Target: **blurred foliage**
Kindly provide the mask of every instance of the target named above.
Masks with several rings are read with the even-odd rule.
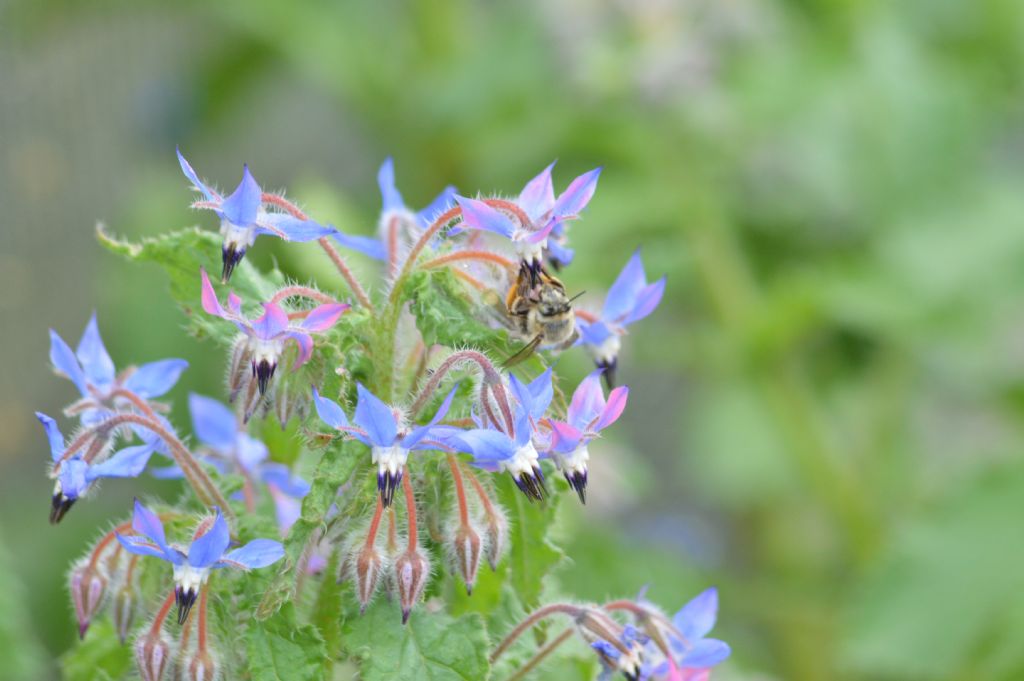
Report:
[[[173,160],[172,145],[179,142],[205,176],[234,180],[242,160],[350,232],[369,233],[379,206],[372,175],[383,156],[393,154],[409,205],[420,205],[449,180],[465,191],[513,191],[554,157],[557,183],[599,162],[607,167],[586,219],[572,228],[577,261],[562,278],[593,301],[639,244],[650,274],[669,273],[664,306],[630,336],[620,373],[633,390],[625,419],[595,452],[592,505],[563,512],[564,582],[585,598],[617,597],[653,579],[655,599],[672,609],[711,582],[720,585],[723,606],[717,631],[736,651],[718,676],[726,680],[757,672],[779,679],[1016,679],[1024,668],[1019,639],[1024,607],[1016,589],[1024,467],[1019,444],[1024,433],[1024,303],[1024,6],[1012,0],[879,2],[844,0],[698,0],[474,2],[282,3],[260,0],[161,6],[111,1],[93,4],[21,2],[7,7],[4,24],[27,62],[78,35],[108,47],[131,35],[136,51],[165,58],[143,75],[157,84],[130,102],[131,123],[104,137],[106,121],[90,117],[78,136],[123,140],[132,154],[85,156],[120,183],[106,205],[56,195],[1,201],[14,225],[53,205],[69,204],[60,229],[87,231],[98,214],[133,238],[210,220],[186,212],[187,190]],[[181,354],[194,363],[178,397],[190,389],[214,393],[222,357],[185,339],[168,298],[155,293],[153,272],[130,272],[92,246],[93,276],[56,275],[55,291],[77,328],[92,304],[104,311],[115,360]],[[13,557],[32,589],[33,613],[48,646],[60,651],[73,636],[58,576],[77,546]],[[262,270],[275,263],[289,275],[326,271],[319,253],[260,244],[250,255]],[[38,432],[23,443],[32,502],[43,513]],[[55,228],[35,230],[39,257],[61,257]],[[24,307],[33,344],[58,320]],[[587,362],[569,354],[560,362],[581,376]],[[5,509],[4,530],[15,542],[24,537]],[[29,375],[41,373],[46,354],[38,351]],[[119,51],[103,78],[127,61]],[[29,492],[12,488],[10,509]],[[100,518],[125,506],[95,506]],[[37,405],[14,402],[26,419]],[[14,121],[0,135],[21,139]],[[71,58],[50,68],[75,69]]]

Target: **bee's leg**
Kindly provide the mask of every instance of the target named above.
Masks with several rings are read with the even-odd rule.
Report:
[[[507,369],[529,358],[536,350],[542,339],[542,335],[538,335],[518,351],[503,362],[502,367]]]
[[[579,331],[576,329],[574,329],[572,335],[564,341],[553,347],[552,349],[560,352],[569,348],[573,346],[579,338]]]

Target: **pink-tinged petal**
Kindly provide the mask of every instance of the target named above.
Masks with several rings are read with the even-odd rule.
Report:
[[[569,453],[576,449],[579,444],[582,434],[578,429],[567,423],[555,420],[549,420],[552,429],[553,437],[551,444],[551,448],[555,451],[562,453]]]
[[[287,332],[287,337],[295,341],[299,347],[299,353],[293,365],[293,370],[297,369],[310,359],[314,346],[312,337],[307,333],[301,330],[294,329]]]
[[[176,146],[176,152],[179,162],[181,168],[186,177],[192,182],[194,188],[202,193],[208,201],[218,204],[222,201],[219,194],[202,181],[192,167],[184,157]]]
[[[202,282],[201,297],[202,307],[206,313],[222,318],[228,318],[227,314],[222,307],[213,288],[212,284],[205,270],[201,267],[201,278]]]
[[[569,186],[557,199],[552,210],[552,216],[561,219],[577,216],[590,201],[595,191],[602,168],[598,167],[574,179]]]
[[[311,332],[321,332],[333,326],[344,312],[348,310],[351,306],[347,304],[325,304],[317,307],[311,311],[301,323],[302,328]]]
[[[636,249],[622,270],[609,290],[603,307],[602,318],[607,321],[615,321],[625,318],[633,310],[638,296],[646,285],[646,277],[640,255],[640,249]]]
[[[599,431],[609,426],[617,420],[622,414],[627,402],[628,396],[628,387],[624,386],[619,386],[612,390],[596,424],[595,429]]]
[[[535,223],[546,213],[551,210],[555,202],[555,198],[551,174],[555,162],[553,162],[525,185],[518,198],[517,203]]]
[[[49,356],[52,364],[57,373],[66,377],[73,382],[83,396],[88,396],[87,381],[80,365],[72,350],[52,328],[49,333],[51,342]]]
[[[276,303],[263,303],[264,310],[264,314],[252,323],[253,332],[256,337],[265,340],[269,340],[273,339],[281,334],[288,328],[289,322],[287,314]]]
[[[605,409],[605,401],[601,385],[601,370],[595,370],[584,379],[575,390],[567,412],[568,421],[581,429],[593,421]]]
[[[555,221],[550,222],[544,227],[538,231],[530,233],[524,240],[532,244],[537,244],[547,239],[556,223]]]
[[[241,311],[242,299],[232,291],[228,295],[228,310],[233,314],[241,316]]]
[[[255,222],[259,208],[262,202],[262,190],[250,172],[246,163],[243,168],[243,178],[234,192],[223,201],[221,208],[224,215],[231,223],[241,227],[249,226]]]
[[[623,325],[631,324],[642,319],[650,314],[658,305],[662,299],[665,287],[665,278],[663,277],[656,282],[642,289],[637,296],[633,310],[629,313],[623,321]]]
[[[467,228],[475,229],[493,232],[511,239],[515,231],[515,226],[511,219],[504,214],[481,201],[456,195],[455,199],[462,210],[462,225]]]

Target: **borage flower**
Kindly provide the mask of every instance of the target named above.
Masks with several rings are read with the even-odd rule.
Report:
[[[335,232],[334,228],[321,225],[311,220],[301,220],[288,214],[268,211],[264,208],[262,190],[251,174],[247,165],[243,165],[243,178],[233,193],[225,198],[201,180],[179,150],[176,150],[182,171],[193,184],[193,188],[204,195],[205,199],[193,203],[194,208],[213,210],[221,220],[220,231],[224,239],[222,247],[222,281],[226,283],[237,265],[258,236],[265,234],[276,236],[286,241],[305,242],[315,240]]]
[[[601,168],[597,168],[575,178],[564,192],[555,198],[551,177],[552,163],[526,185],[515,203],[497,202],[498,208],[482,200],[456,196],[455,200],[462,209],[462,225],[467,228],[494,232],[511,240],[520,258],[529,268],[535,285],[542,266],[543,251],[549,247],[548,237],[559,225],[577,218],[594,194]],[[571,259],[571,255],[561,254]]]
[[[64,437],[55,420],[41,412],[36,412],[36,417],[44,427],[49,443],[53,463],[50,475],[55,481],[50,514],[50,524],[58,524],[74,503],[89,491],[95,481],[101,478],[122,478],[137,477],[145,468],[154,450],[153,446],[149,444],[127,447],[100,461],[84,459],[82,449],[66,459],[62,457],[66,449]],[[102,457],[102,451],[96,458]]]
[[[451,427],[437,426],[449,410],[457,388],[453,388],[431,420],[423,426],[409,424],[405,414],[400,408],[388,405],[371,393],[362,384],[357,384],[358,401],[353,419],[356,425],[351,425],[342,408],[332,400],[322,396],[313,387],[313,400],[319,417],[327,424],[353,437],[371,448],[372,462],[378,466],[377,481],[382,504],[386,507],[391,505],[395,491],[401,482],[405,465],[410,451],[436,449],[441,448],[440,440],[449,433]]]
[[[128,552],[139,555],[157,557],[172,564],[179,625],[184,623],[201,587],[207,580],[211,570],[228,567],[244,570],[266,567],[278,561],[286,554],[280,542],[267,539],[256,539],[237,549],[227,551],[231,542],[227,524],[219,508],[215,510],[215,516],[206,518],[199,524],[187,549],[176,544],[168,545],[161,519],[135,499],[132,527],[138,535],[125,536],[118,533],[116,538]]]
[[[708,670],[726,660],[731,653],[730,645],[718,639],[707,638],[707,634],[713,629],[717,618],[718,602],[717,588],[711,587],[700,594],[685,605],[673,616],[674,629],[667,632],[668,644],[673,654],[673,659],[665,661],[654,670],[655,675],[664,674],[667,681],[685,681],[698,678]]]
[[[265,394],[269,382],[275,371],[286,341],[293,340],[298,344],[299,352],[293,370],[305,363],[311,356],[313,348],[312,334],[322,332],[333,326],[350,305],[333,303],[320,305],[312,310],[297,324],[292,324],[286,312],[273,302],[262,303],[265,313],[255,320],[249,321],[241,313],[242,300],[233,293],[229,294],[227,310],[219,302],[207,274],[204,269],[201,273],[202,281],[202,306],[207,313],[230,321],[247,337],[245,352],[251,365],[253,377],[257,379],[260,395]]]
[[[616,672],[620,672],[631,681],[636,681],[641,678],[644,646],[649,642],[649,637],[638,631],[632,624],[625,624],[618,638],[618,645],[606,640],[601,639],[594,641],[589,645],[596,651],[602,664],[602,671],[598,678],[602,681],[609,679]],[[628,652],[621,649],[625,648]]]
[[[94,312],[74,352],[55,330],[50,330],[50,360],[56,373],[71,380],[84,398],[75,405],[75,411],[80,413],[82,425],[92,425],[105,417],[106,412],[124,408],[132,408],[132,397],[148,400],[158,398],[163,395],[175,385],[182,372],[188,367],[188,362],[182,359],[163,359],[127,369],[118,375],[114,364],[103,342]]]
[[[665,276],[648,285],[638,248],[634,253],[609,290],[600,315],[593,319],[584,314],[578,314],[577,325],[580,332],[580,343],[586,346],[591,353],[598,367],[605,370],[605,378],[610,388],[614,385],[618,354],[621,348],[620,337],[626,333],[625,327],[648,316],[659,304],[665,291]]]
[[[546,420],[552,431],[550,454],[570,485],[577,493],[581,502],[585,503],[585,495],[588,479],[589,443],[599,435],[600,431],[614,423],[623,412],[628,398],[628,388],[624,386],[613,389],[606,400],[601,386],[602,369],[598,369],[587,376],[575,390],[564,421],[550,418]]]

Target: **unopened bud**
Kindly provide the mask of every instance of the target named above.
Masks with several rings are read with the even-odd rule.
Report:
[[[90,561],[86,560],[79,563],[71,570],[69,581],[69,587],[79,627],[79,637],[83,639],[93,617],[102,605],[106,592],[108,581]]]
[[[251,357],[249,346],[248,337],[242,334],[235,339],[232,349],[227,376],[227,385],[229,396],[229,401],[233,402],[249,380]]]
[[[173,653],[171,642],[161,634],[150,633],[139,638],[134,647],[134,655],[140,676],[143,681],[162,681],[169,661]]]
[[[129,584],[124,584],[114,597],[112,604],[112,618],[120,640],[124,644],[132,627],[135,617],[137,599],[134,588]]]
[[[451,546],[453,561],[466,586],[467,594],[471,594],[477,576],[483,543],[480,535],[470,524],[461,524],[451,536]]]
[[[417,547],[408,549],[395,561],[394,572],[394,578],[399,594],[399,599],[402,612],[402,622],[405,624],[414,605],[420,600],[429,577],[430,565],[426,557],[420,549]]]
[[[198,650],[186,666],[187,672],[186,681],[214,681],[218,676],[219,668],[215,658],[206,650]]]
[[[373,545],[364,546],[354,561],[354,577],[356,593],[361,605],[361,613],[365,610],[376,590],[384,562],[381,555]]]
[[[486,540],[485,544],[487,560],[492,570],[496,570],[507,544],[508,528],[508,522],[503,509],[497,504],[493,502],[486,519],[485,536]]]

